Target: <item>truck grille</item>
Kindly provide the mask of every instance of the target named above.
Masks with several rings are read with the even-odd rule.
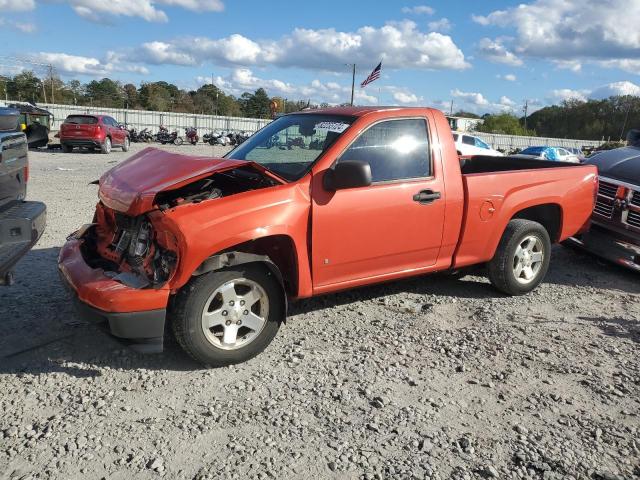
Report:
[[[610,200],[599,197],[596,202],[594,209],[594,213],[610,219],[612,217],[614,205],[613,204],[613,200]]]
[[[618,185],[608,182],[600,181],[599,184],[598,194],[612,199],[615,199],[618,188]]]
[[[640,212],[633,211],[629,211],[628,213],[627,220],[627,224],[628,224],[633,227],[640,228]]]
[[[635,206],[640,207],[640,191],[634,191],[633,195],[630,201],[630,204]]]

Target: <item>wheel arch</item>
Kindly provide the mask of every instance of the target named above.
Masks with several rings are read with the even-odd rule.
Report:
[[[562,207],[556,203],[546,203],[528,207],[520,210],[513,215],[509,221],[516,219],[522,219],[534,221],[541,224],[547,231],[552,243],[556,243],[559,241],[562,229],[563,215]]]
[[[278,280],[287,296],[297,297],[299,287],[299,278],[298,257],[293,239],[287,235],[277,234],[260,238],[235,245],[208,257],[197,267],[191,276],[198,276],[209,272],[243,264],[260,263],[270,270]]]

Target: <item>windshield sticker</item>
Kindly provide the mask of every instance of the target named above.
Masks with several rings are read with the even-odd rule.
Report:
[[[350,125],[346,123],[336,122],[321,122],[316,125],[316,129],[326,129],[332,132],[341,133],[345,131]]]

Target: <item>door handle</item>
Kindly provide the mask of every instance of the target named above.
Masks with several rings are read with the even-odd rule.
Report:
[[[413,195],[413,200],[421,204],[429,204],[441,198],[441,192],[435,192],[432,190],[426,189],[428,190],[423,190]]]

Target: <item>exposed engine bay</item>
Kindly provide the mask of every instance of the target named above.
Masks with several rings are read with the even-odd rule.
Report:
[[[219,172],[205,178],[198,180],[178,189],[161,192],[156,195],[155,203],[160,209],[164,210],[188,203],[198,203],[206,200],[220,198],[252,190],[278,185],[276,181],[251,168],[247,168],[238,168],[224,172]]]
[[[161,235],[153,230],[153,226],[146,213],[135,217],[123,214],[107,207],[102,202],[97,205],[92,228],[83,233],[83,242],[82,250],[85,261],[93,268],[101,268],[105,275],[133,288],[160,288],[169,280],[177,262],[176,245],[165,234]],[[215,173],[208,177],[196,180],[179,188],[158,193],[153,204],[161,211],[177,207],[184,204],[201,202],[229,196],[247,191],[278,185],[276,181],[251,168],[239,168],[227,171]]]

